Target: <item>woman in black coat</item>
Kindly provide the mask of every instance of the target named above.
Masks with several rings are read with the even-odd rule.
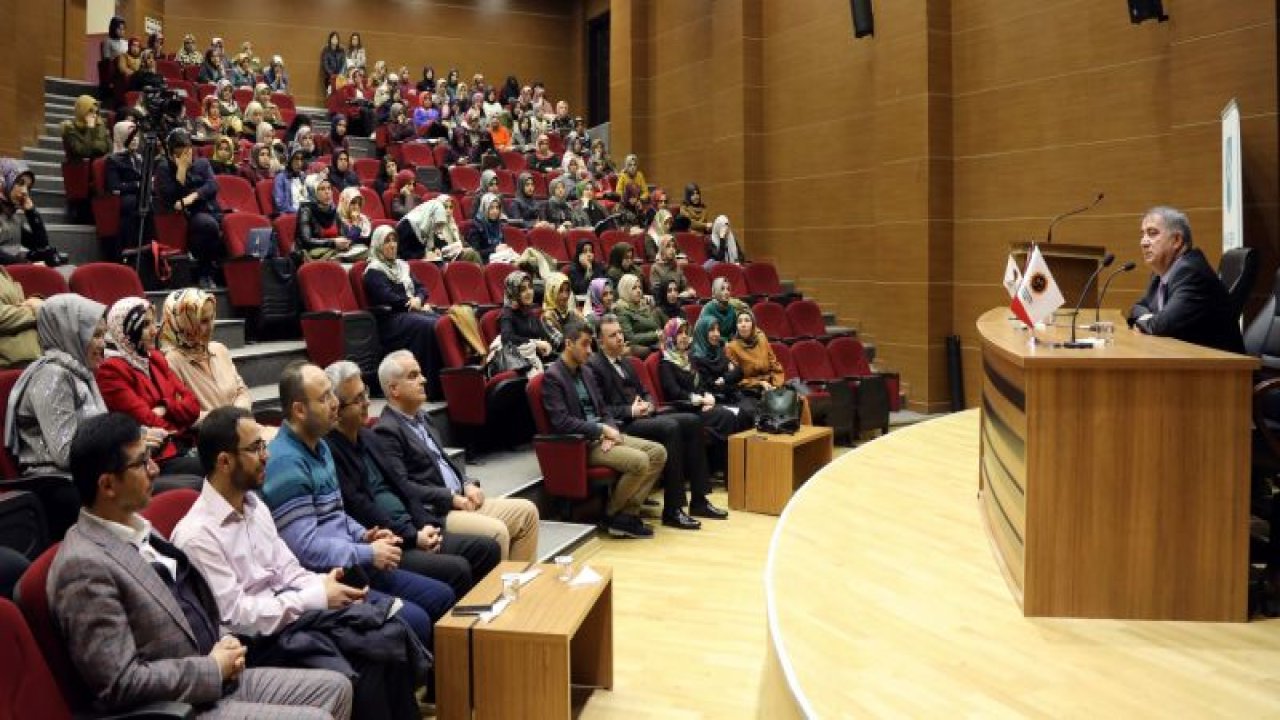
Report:
[[[381,226],[373,232],[368,264],[363,279],[366,297],[371,307],[381,308],[379,315],[379,335],[385,354],[402,348],[414,353],[427,379],[427,394],[433,401],[443,398],[438,377],[442,361],[436,341],[435,328],[438,316],[429,304],[427,290],[412,274],[406,261],[398,259],[398,237],[393,227]]]
[[[528,342],[533,342],[540,357],[548,364],[552,359],[552,344],[544,326],[535,311],[533,284],[528,274],[518,270],[510,273],[504,282],[506,302],[500,317],[500,335],[503,346],[521,346]]]
[[[605,266],[595,260],[594,241],[583,237],[577,242],[573,258],[568,274],[572,291],[576,295],[587,295],[592,279],[607,277]]]
[[[725,449],[728,436],[751,427],[754,421],[753,413],[734,403],[722,402],[717,398],[712,386],[699,372],[691,352],[693,341],[687,321],[681,317],[668,320],[663,333],[663,355],[659,367],[660,383],[665,400],[683,411],[697,413],[702,417],[704,426],[714,438],[722,453]]]

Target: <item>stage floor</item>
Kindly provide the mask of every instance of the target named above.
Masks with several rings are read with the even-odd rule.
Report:
[[[1280,717],[1280,620],[1233,624],[1024,618],[995,562],[977,502],[978,413],[975,409],[905,428],[850,452],[824,468],[793,498],[776,526],[765,573],[770,645],[761,691],[759,717],[924,716],[955,715],[1007,716]]]

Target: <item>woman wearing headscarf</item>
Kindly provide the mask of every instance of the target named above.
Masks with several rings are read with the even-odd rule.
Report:
[[[304,159],[307,164],[314,162],[321,155],[315,139],[313,129],[309,126],[304,126],[299,128],[295,136],[296,142],[303,153]]]
[[[109,247],[104,245],[104,255],[109,262],[119,259],[122,248],[135,246],[139,241],[138,234],[139,221],[137,210],[142,178],[142,155],[138,152],[139,142],[138,131],[134,122],[130,120],[122,120],[113,127],[113,152],[105,159],[105,188],[108,194],[117,196],[120,200],[120,222],[118,235]],[[143,241],[148,240],[152,229],[148,227],[148,236]]]
[[[710,232],[712,227],[708,210],[703,202],[702,194],[699,186],[695,183],[690,183],[685,187],[684,200],[678,210],[678,215],[675,221],[675,230],[680,231],[687,230],[704,234]]]
[[[588,292],[588,301],[590,308],[590,313],[586,316],[593,329],[598,330],[601,318],[606,314],[612,313],[616,297],[612,282],[607,278],[598,278],[591,281]]]
[[[340,149],[349,151],[350,143],[348,132],[348,121],[345,115],[336,114],[331,117],[331,123],[329,137],[331,150],[335,152]]]
[[[348,237],[343,235],[332,185],[327,177],[312,175],[305,180],[310,199],[301,205],[298,212],[296,230],[296,245],[308,260],[340,260],[354,262],[367,251],[366,247],[355,243]]]
[[[302,204],[306,202],[308,194],[305,183],[305,153],[297,143],[290,146],[286,166],[275,176],[272,195],[275,213],[298,213]]]
[[[255,187],[259,181],[274,181],[275,171],[273,161],[273,154],[270,145],[262,143],[253,145],[247,158],[239,167],[239,175]]]
[[[367,267],[362,279],[369,304],[387,309],[378,318],[379,335],[385,353],[407,348],[417,358],[428,380],[427,391],[433,399],[440,397],[439,371],[442,364],[434,330],[438,317],[430,304],[427,290],[411,273],[408,263],[398,258],[398,238],[393,229],[383,226],[375,229]]]
[[[548,361],[552,351],[552,346],[546,330],[535,311],[533,283],[528,274],[519,270],[510,272],[504,282],[505,303],[501,313],[499,322],[501,342],[505,346],[522,346],[532,341],[538,356]]]
[[[480,255],[484,263],[488,263],[492,254],[506,247],[503,232],[503,219],[500,195],[488,191],[480,197],[479,209],[468,236],[468,245]]]
[[[353,249],[358,246],[368,248],[372,233],[372,224],[369,218],[363,212],[364,197],[358,187],[348,187],[340,193],[338,203],[338,218],[341,234],[352,242]],[[350,261],[360,259],[351,257],[351,252],[345,254],[344,260]]]
[[[198,458],[190,450],[194,436],[193,429],[202,414],[199,402],[194,393],[174,374],[165,357],[155,346],[157,332],[154,310],[150,302],[139,297],[126,297],[116,302],[107,312],[106,357],[96,370],[95,377],[108,411],[126,413],[149,430],[148,434],[163,435],[165,439],[155,459],[165,474],[202,474]]]
[[[588,238],[580,238],[577,242],[568,275],[572,291],[576,295],[582,295],[587,293],[591,284],[596,278],[607,278],[605,266],[595,260],[595,242]]]
[[[262,104],[256,100],[252,100],[246,106],[243,113],[243,122],[239,135],[240,139],[250,142],[258,142],[269,141],[269,138],[263,137],[264,132],[269,134],[272,139],[274,134],[270,125],[266,120],[264,108]],[[261,130],[265,126],[266,130]]]
[[[726,349],[729,360],[741,369],[742,377],[739,382],[739,387],[757,394],[781,387],[786,381],[785,371],[775,355],[765,334],[757,328],[753,315],[749,309],[743,309],[737,313],[734,334]],[[801,396],[802,407],[800,420],[802,424],[813,424],[807,399]]]
[[[707,380],[702,377],[691,357],[692,339],[688,322],[683,318],[669,319],[663,330],[662,359],[659,365],[659,381],[664,398],[679,410],[698,414],[709,437],[707,447],[711,467],[720,471],[727,470],[727,439],[731,435],[754,426],[754,415],[734,406],[719,403]]]
[[[265,83],[257,83],[254,88],[253,101],[261,105],[264,121],[270,123],[273,129],[287,127],[278,105],[271,100],[272,89]],[[246,106],[246,116],[249,110]]]
[[[623,276],[630,274],[639,274],[642,270],[634,263],[634,248],[630,243],[618,242],[610,251],[609,260],[606,275],[614,286],[618,286]]]
[[[221,113],[220,104],[215,96],[211,95],[205,97],[202,103],[202,115],[195,120],[196,136],[202,139],[211,140],[222,135],[224,130],[224,120]]]
[[[615,189],[619,195],[624,195],[627,187],[633,185],[638,189],[640,202],[647,203],[649,199],[649,190],[644,174],[638,169],[638,157],[634,154],[630,154],[625,157],[623,168],[618,174]]]
[[[23,287],[10,276],[4,268],[0,266],[0,368],[10,369],[23,367],[41,354],[36,327],[36,317],[44,300],[35,296],[25,297]]]
[[[578,182],[579,201],[574,204],[575,215],[580,213],[584,222],[583,226],[593,228],[606,220],[609,213],[596,199],[597,193],[595,182],[588,180]]]
[[[735,327],[738,313],[749,310],[748,306],[742,301],[732,296],[732,287],[727,278],[719,277],[712,281],[711,300],[704,305],[699,318],[709,317],[717,322],[720,328],[730,328],[729,334],[730,338]]]
[[[26,262],[42,262],[51,266],[66,264],[67,256],[52,247],[41,215],[30,195],[36,177],[25,162],[10,158],[0,158],[0,183],[3,189],[3,195],[0,199],[0,265],[5,265]]]
[[[253,87],[255,79],[254,73],[251,67],[251,56],[241,53],[236,56],[233,60],[231,70],[227,78],[233,86],[237,88],[246,87]]]
[[[646,261],[654,261],[658,256],[660,247],[664,238],[670,237],[672,222],[672,214],[663,206],[656,211],[646,231],[645,242]]]
[[[351,167],[350,154],[346,149],[340,147],[334,149],[331,158],[331,163],[328,169],[328,178],[333,186],[335,192],[339,193],[351,188],[359,188],[360,181],[358,176]]]
[[[639,234],[645,231],[645,218],[646,212],[642,204],[640,190],[634,183],[619,191],[622,200],[615,209],[617,217],[616,222],[619,229],[626,229],[632,234]]]
[[[111,141],[108,131],[99,115],[99,102],[90,95],[82,95],[76,99],[73,111],[73,119],[64,121],[61,127],[63,147],[67,160],[89,160],[107,155],[111,150]]]
[[[126,52],[116,57],[116,71],[122,85],[128,87],[130,79],[139,69],[141,64],[142,44],[140,38],[135,36],[128,39]]]
[[[454,199],[448,194],[436,197],[414,208],[400,220],[396,227],[399,240],[399,251],[401,259],[458,260],[480,263],[482,257],[474,250],[465,246],[453,214]]]
[[[539,224],[545,224],[563,233],[574,226],[574,220],[568,199],[568,179],[562,176],[555,178],[550,184],[548,201],[543,204],[539,217]]]
[[[652,294],[655,306],[668,320],[684,316],[679,300],[678,286],[673,282],[660,280],[651,284]]]
[[[216,298],[203,290],[188,288],[170,293],[164,302],[159,344],[172,371],[194,394],[200,407],[200,419],[216,408],[231,405],[252,411],[252,400],[246,384],[238,372],[225,345],[212,339],[216,314]]]
[[[624,335],[634,354],[641,356],[656,348],[660,342],[662,330],[667,319],[661,312],[654,307],[652,299],[644,295],[640,278],[633,274],[625,274],[618,282],[618,296],[613,309]]]
[[[535,191],[535,184],[532,174],[528,172],[521,172],[517,179],[515,197],[511,205],[511,211],[512,219],[530,226],[538,219],[540,212],[540,202],[533,196]]]
[[[166,87],[167,83],[166,79],[158,72],[155,51],[147,49],[141,52],[138,69],[131,75],[127,86],[129,90],[142,92],[151,89],[161,89]]]
[[[731,228],[727,216],[721,215],[714,220],[709,239],[709,258],[706,264],[709,268],[714,262],[726,262],[738,264],[746,261],[745,255],[737,241]]]
[[[17,460],[22,473],[63,472],[68,471],[71,440],[82,419],[107,412],[94,375],[102,360],[105,334],[104,306],[77,294],[61,294],[48,299],[34,316],[40,357],[23,371],[9,395],[5,445]]]
[[[286,93],[290,92],[290,83],[285,68],[284,61],[280,55],[274,55],[270,67],[268,67],[264,75],[265,82],[270,87],[272,91]]]
[[[563,330],[570,320],[586,321],[575,305],[568,277],[560,272],[553,272],[545,282],[541,320],[545,332],[554,352],[559,353],[564,349],[565,344]]]
[[[434,68],[431,66],[424,66],[421,81],[416,86],[417,91],[421,94],[431,94],[435,89],[437,80]]]
[[[738,389],[742,376],[741,369],[729,359],[725,351],[726,343],[722,335],[719,324],[715,318],[703,315],[695,324],[690,355],[693,363],[704,381],[704,385],[716,398],[720,404],[731,404],[742,408],[744,412],[754,412],[754,400],[741,394]]]
[[[418,195],[414,176],[411,171],[406,170],[396,173],[390,187],[395,191],[390,206],[386,209],[391,220],[398,222],[424,201]]]
[[[534,151],[528,156],[528,166],[532,169],[545,173],[560,168],[560,157],[550,150],[549,137],[543,132],[537,136]]]
[[[181,65],[188,67],[200,65],[203,61],[203,56],[196,46],[196,41],[195,36],[191,34],[184,35],[182,48],[178,52],[175,57],[175,61]]]
[[[215,175],[239,175],[239,169],[236,163],[235,153],[236,153],[235,143],[229,136],[223,135],[216,138],[214,145],[214,149],[209,161]]]
[[[610,156],[604,143],[603,139],[597,138],[592,140],[590,156],[588,162],[587,167],[596,177],[601,178],[616,174],[616,168]]]
[[[387,116],[387,129],[388,141],[394,143],[403,143],[412,141],[416,135],[416,130],[406,111],[406,105],[402,102],[393,102],[390,107]]]
[[[496,170],[488,169],[482,172],[478,188],[472,206],[467,214],[468,217],[474,220],[478,220],[482,217],[481,208],[481,204],[486,194],[493,194],[501,196],[500,185]]]
[[[662,300],[656,293],[658,284],[673,285],[680,297],[688,299],[695,299],[698,293],[690,286],[677,258],[677,249],[675,239],[670,235],[664,235],[661,240],[656,259],[650,270],[650,286],[655,289],[655,299]]]

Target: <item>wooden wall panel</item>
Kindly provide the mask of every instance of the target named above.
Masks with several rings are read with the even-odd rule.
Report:
[[[0,153],[7,156],[21,156],[21,147],[33,144],[43,127],[43,78],[47,75],[58,76],[62,73],[64,12],[61,1],[50,5],[32,6],[6,0],[2,6],[7,20],[0,32],[0,139]]]
[[[195,0],[168,0],[164,4],[167,38],[179,39],[186,33],[195,33],[202,48],[214,34],[223,37],[231,51],[248,38],[261,58],[281,53],[287,64],[299,103],[312,106],[322,104],[322,83],[319,72],[319,55],[330,29],[342,33],[344,46],[351,30],[360,31],[371,63],[382,58],[393,68],[406,64],[416,80],[425,65],[434,65],[439,76],[456,66],[465,78],[482,71],[490,82],[501,82],[507,74],[514,74],[523,82],[544,80],[551,98],[566,98],[574,109],[583,106],[581,42],[570,39],[585,31],[574,21],[581,13],[575,0],[512,0],[499,7],[488,3],[466,4],[321,0],[276,0],[265,13],[261,1],[229,0],[212,4]]]

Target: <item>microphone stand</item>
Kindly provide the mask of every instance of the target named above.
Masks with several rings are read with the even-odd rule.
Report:
[[[1094,324],[1097,325],[1100,321],[1100,311],[1103,299],[1108,290],[1111,283],[1118,275],[1132,271],[1136,268],[1136,263],[1131,260],[1109,275],[1102,288],[1098,300],[1098,304],[1095,310],[1095,317]]]
[[[1114,262],[1115,256],[1111,253],[1107,253],[1100,264],[1090,276],[1072,313],[1071,328],[1071,336],[1069,341],[1059,346],[1064,348],[1073,349],[1093,348],[1093,344],[1088,342],[1081,342],[1077,340],[1077,322],[1080,308],[1088,292],[1093,285],[1100,273]]]
[[[1052,232],[1057,223],[1066,218],[1072,216],[1091,210],[1104,199],[1104,193],[1099,192],[1093,201],[1088,205],[1080,207],[1059,215],[1052,220],[1047,231],[1045,241],[1046,244],[1051,244],[1052,240]]]

